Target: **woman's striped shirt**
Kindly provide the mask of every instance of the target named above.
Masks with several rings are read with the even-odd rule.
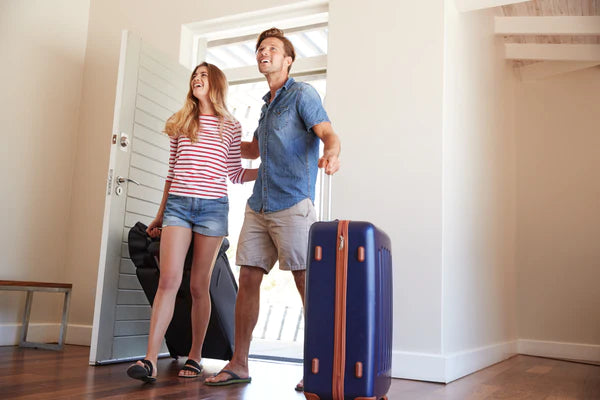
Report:
[[[227,120],[223,121],[222,140],[219,132],[220,120],[215,116],[201,115],[197,142],[193,143],[186,136],[170,137],[170,154],[167,181],[171,182],[169,193],[182,196],[196,197],[212,199],[223,197],[227,195],[227,176],[234,183],[242,183],[244,172],[241,163],[241,124],[236,120],[231,121]]]

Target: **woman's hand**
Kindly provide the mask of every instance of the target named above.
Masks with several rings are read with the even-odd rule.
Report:
[[[161,232],[163,217],[161,216],[157,216],[149,225],[146,230],[147,233],[150,237],[155,238],[160,236]]]

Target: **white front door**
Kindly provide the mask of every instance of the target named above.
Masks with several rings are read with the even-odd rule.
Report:
[[[106,138],[112,142],[107,182],[106,199],[101,246],[90,359],[90,364],[99,364],[126,360],[143,356],[146,351],[150,314],[149,304],[135,274],[135,268],[129,257],[127,242],[129,229],[138,221],[148,224],[155,216],[161,200],[164,181],[168,168],[169,144],[167,136],[162,132],[167,119],[182,106],[187,90],[190,71],[158,51],[143,43],[139,37],[124,30],[122,38],[112,136]]]

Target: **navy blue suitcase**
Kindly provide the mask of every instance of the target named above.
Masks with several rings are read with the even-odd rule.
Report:
[[[313,223],[310,231],[309,242],[305,307],[306,311],[304,354],[304,393],[307,400],[384,400],[391,384],[392,308],[392,275],[391,242],[387,235],[370,223],[354,221],[333,221]]]

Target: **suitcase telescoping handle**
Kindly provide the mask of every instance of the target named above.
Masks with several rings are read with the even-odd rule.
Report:
[[[332,199],[331,195],[332,191],[332,175],[325,174],[325,169],[320,167],[319,171],[320,177],[320,190],[321,202],[319,220],[322,221],[326,221],[331,220],[331,213]],[[326,197],[327,204],[322,204],[325,199],[324,193],[325,189],[325,181],[327,181],[327,199]]]

